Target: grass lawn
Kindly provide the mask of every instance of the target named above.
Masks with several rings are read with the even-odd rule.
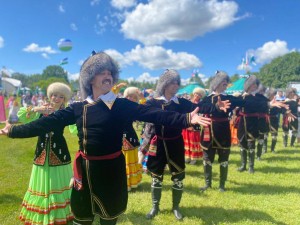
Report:
[[[178,224],[184,225],[219,224],[275,224],[282,225],[287,224],[296,225],[300,223],[300,143],[297,147],[289,148],[284,148],[282,142],[281,132],[278,138],[276,155],[269,152],[264,154],[261,161],[255,161],[255,174],[250,174],[246,172],[241,173],[236,170],[240,163],[239,147],[233,147],[230,159],[228,180],[226,184],[227,191],[223,193],[218,192],[219,176],[219,163],[213,163],[213,188],[203,193],[199,192],[199,187],[204,185],[202,161],[194,165],[187,165],[184,193],[180,206],[185,217],[181,222],[176,221],[171,211],[172,204],[170,175],[166,173],[164,180],[160,214],[152,221],[146,221],[145,216],[151,207],[150,176],[144,174],[142,183],[138,189],[129,193],[128,207],[126,213],[119,218],[118,224],[157,224],[161,225]],[[11,139],[1,136],[0,141],[1,146],[0,169],[0,225],[16,225],[21,224],[18,220],[22,200],[28,185],[36,142],[36,138],[24,139]],[[65,135],[73,157],[77,148],[77,137],[73,136],[66,130]],[[98,224],[98,217],[93,224]]]

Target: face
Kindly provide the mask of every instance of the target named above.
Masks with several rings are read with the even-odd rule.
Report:
[[[175,96],[175,95],[177,92],[179,88],[179,85],[177,81],[174,81],[172,82],[166,86],[165,91],[165,95],[168,95]]]
[[[52,106],[56,109],[58,109],[65,103],[65,99],[64,95],[58,92],[57,92],[55,93],[54,93],[51,95],[50,102]]]
[[[138,102],[138,99],[136,95],[129,95],[128,94],[127,99],[134,102]]]
[[[198,93],[194,93],[193,96],[195,101],[199,101],[200,100],[202,96]]]
[[[251,93],[257,90],[258,87],[257,84],[252,84],[249,88],[248,93]]]
[[[113,86],[113,79],[110,71],[106,70],[105,70],[98,74],[97,74],[91,82],[92,88],[94,93],[94,91],[96,91],[101,94],[105,94],[109,92]]]
[[[219,86],[217,88],[218,92],[221,93],[225,91],[227,89],[228,83],[227,81],[222,81],[224,82],[221,82]]]

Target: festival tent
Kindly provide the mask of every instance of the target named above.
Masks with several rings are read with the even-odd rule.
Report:
[[[193,91],[196,87],[205,88],[198,83],[191,83],[186,86],[178,90],[177,95],[188,94],[192,94]]]
[[[247,78],[245,77],[241,77],[241,78],[232,83],[232,85],[231,86],[227,88],[225,92],[228,94],[232,94],[237,92],[242,93],[244,90],[244,84]]]

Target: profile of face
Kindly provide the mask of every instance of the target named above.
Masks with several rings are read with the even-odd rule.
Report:
[[[283,96],[283,92],[282,91],[278,91],[277,94],[278,96],[282,97]]]
[[[257,90],[258,86],[255,82],[254,84],[253,84],[249,87],[248,92],[249,93],[255,92]]]
[[[221,93],[225,91],[227,89],[228,83],[225,79],[224,81],[223,81],[218,85],[217,90],[220,94]]]
[[[135,95],[131,94],[133,95],[128,95],[126,98],[131,101],[136,102],[138,102],[138,98],[137,95]]]
[[[65,100],[65,98],[63,94],[58,92],[56,92],[52,94],[50,99],[50,103],[53,108],[57,110],[58,109],[60,109],[63,104],[64,106]]]
[[[195,93],[193,94],[193,98],[196,102],[200,101],[200,100],[202,97],[203,96],[199,93]]]
[[[113,78],[110,71],[106,70],[105,70],[98,74],[96,75],[91,82],[92,88],[94,93],[96,91],[100,94],[105,94],[109,92],[113,86]]]
[[[179,83],[177,81],[173,81],[167,85],[165,89],[165,93],[164,91],[165,96],[175,96],[175,95],[178,91],[179,87]]]

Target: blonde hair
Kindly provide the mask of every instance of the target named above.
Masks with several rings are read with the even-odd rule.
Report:
[[[205,89],[198,87],[196,87],[195,89],[194,87],[193,94],[197,93],[197,94],[201,95],[202,98],[206,96],[206,92]]]
[[[139,100],[140,98],[139,93],[139,89],[136,87],[127,87],[124,92],[123,96],[126,98],[131,95],[133,95]]]

